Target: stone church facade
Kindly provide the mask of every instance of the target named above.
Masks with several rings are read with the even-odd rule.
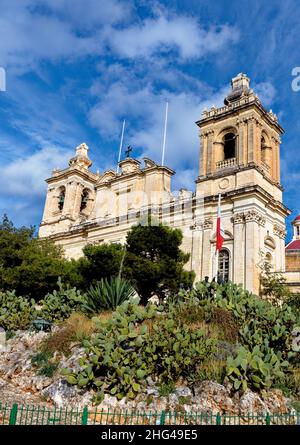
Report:
[[[82,249],[87,243],[125,242],[126,235],[131,226],[146,219],[149,214],[157,221],[180,228],[184,235],[182,249],[191,254],[186,268],[195,271],[197,279],[214,276],[215,266],[214,261],[218,196],[221,193],[222,221],[225,232],[225,240],[219,256],[219,270],[223,278],[239,283],[255,293],[259,292],[261,268],[265,260],[270,262],[276,271],[285,271],[285,219],[291,213],[282,202],[282,187],[280,179],[280,137],[283,131],[275,114],[265,109],[249,85],[249,78],[242,73],[232,79],[232,87],[221,108],[213,108],[203,112],[200,120],[196,122],[199,130],[200,144],[199,174],[197,178],[195,191],[182,190],[176,195],[172,193],[171,182],[174,171],[145,157],[143,167],[140,161],[129,157],[119,163],[120,171],[108,170],[102,174],[90,172],[91,162],[88,156],[88,148],[84,143],[77,147],[75,156],[70,160],[68,168],[54,171],[51,178],[47,179],[48,188],[44,212],[39,232],[39,237],[50,237],[63,247],[67,258],[78,258],[82,253]]]

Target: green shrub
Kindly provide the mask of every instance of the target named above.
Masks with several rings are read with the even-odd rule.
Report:
[[[234,317],[240,328],[239,333],[241,343],[249,349],[252,350],[254,346],[259,345],[273,349],[276,353],[281,351],[285,359],[291,360],[295,355],[292,349],[292,331],[299,321],[292,308],[286,304],[279,306],[273,306],[270,302],[257,297],[239,286],[232,283],[229,283],[219,286],[215,293],[214,302],[217,306],[232,311]]]
[[[275,382],[279,382],[285,380],[285,374],[289,369],[289,363],[281,358],[280,354],[275,354],[273,350],[263,351],[256,345],[251,352],[246,347],[240,347],[236,358],[227,358],[227,371],[226,373],[233,385],[235,390],[243,389],[245,392],[248,388],[256,390],[260,390],[266,388],[270,388]]]
[[[287,298],[286,298],[285,302],[290,306],[296,311],[297,311],[298,315],[300,314],[300,294],[296,293],[294,294],[289,294],[291,295]]]
[[[22,330],[28,328],[34,318],[36,314],[35,308],[35,304],[34,300],[18,296],[16,296],[15,291],[8,291],[4,292],[0,292],[0,326],[8,331]]]
[[[181,378],[188,379],[195,373],[198,365],[212,353],[214,346],[214,340],[206,339],[202,331],[193,331],[176,323],[172,318],[172,314],[162,312],[163,308],[149,305],[145,308],[138,306],[132,302],[128,301],[119,306],[111,318],[99,326],[99,332],[89,341],[85,342],[86,355],[80,361],[81,369],[80,373],[73,373],[69,370],[64,371],[70,384],[76,384],[80,387],[91,387],[98,390],[97,402],[102,399],[105,392],[115,395],[120,399],[124,397],[133,398],[140,392],[145,385],[147,376],[154,378],[161,384],[172,384]]]
[[[86,295],[86,301],[84,304],[84,310],[88,313],[98,313],[102,310],[114,309],[125,301],[135,296],[136,292],[132,285],[128,281],[118,277],[111,277],[109,280],[103,279],[91,286]]]
[[[170,382],[168,383],[162,383],[158,385],[158,391],[160,396],[162,397],[166,397],[173,393],[175,393],[176,387],[174,382]]]
[[[56,362],[51,361],[52,355],[50,351],[44,349],[38,352],[31,357],[31,363],[37,367],[38,371],[38,375],[42,375],[48,377],[53,377],[54,374],[58,367],[58,363]]]
[[[78,289],[74,288],[65,288],[60,279],[59,278],[58,283],[59,290],[54,290],[52,294],[47,294],[44,299],[40,303],[42,307],[39,315],[49,321],[56,323],[64,320],[70,317],[72,312],[80,312],[85,301],[85,295],[82,295]]]
[[[194,377],[194,384],[207,380],[215,381],[221,384],[222,384],[226,375],[226,361],[216,360],[207,360],[209,361],[203,363],[199,368],[196,373]]]

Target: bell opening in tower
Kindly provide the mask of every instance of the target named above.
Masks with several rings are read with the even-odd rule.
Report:
[[[235,158],[236,150],[236,135],[233,133],[227,133],[224,137],[223,142],[224,140],[224,160]]]

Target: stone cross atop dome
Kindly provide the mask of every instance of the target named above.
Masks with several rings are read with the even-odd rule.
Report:
[[[83,143],[76,147],[76,153],[75,157],[71,158],[69,162],[70,168],[71,166],[75,167],[75,166],[87,169],[92,165],[92,161],[88,158],[88,151],[89,149],[86,143]]]

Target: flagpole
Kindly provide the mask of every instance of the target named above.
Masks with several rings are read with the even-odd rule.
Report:
[[[125,119],[124,119],[122,127],[121,140],[120,139],[119,153],[118,158],[117,173],[119,173],[119,165],[121,158],[122,149],[123,145],[124,132],[125,128]]]
[[[163,142],[162,153],[162,157],[161,164],[163,167],[164,163],[165,154],[166,138],[167,127],[168,115],[168,101],[166,101],[165,119],[164,130]]]

